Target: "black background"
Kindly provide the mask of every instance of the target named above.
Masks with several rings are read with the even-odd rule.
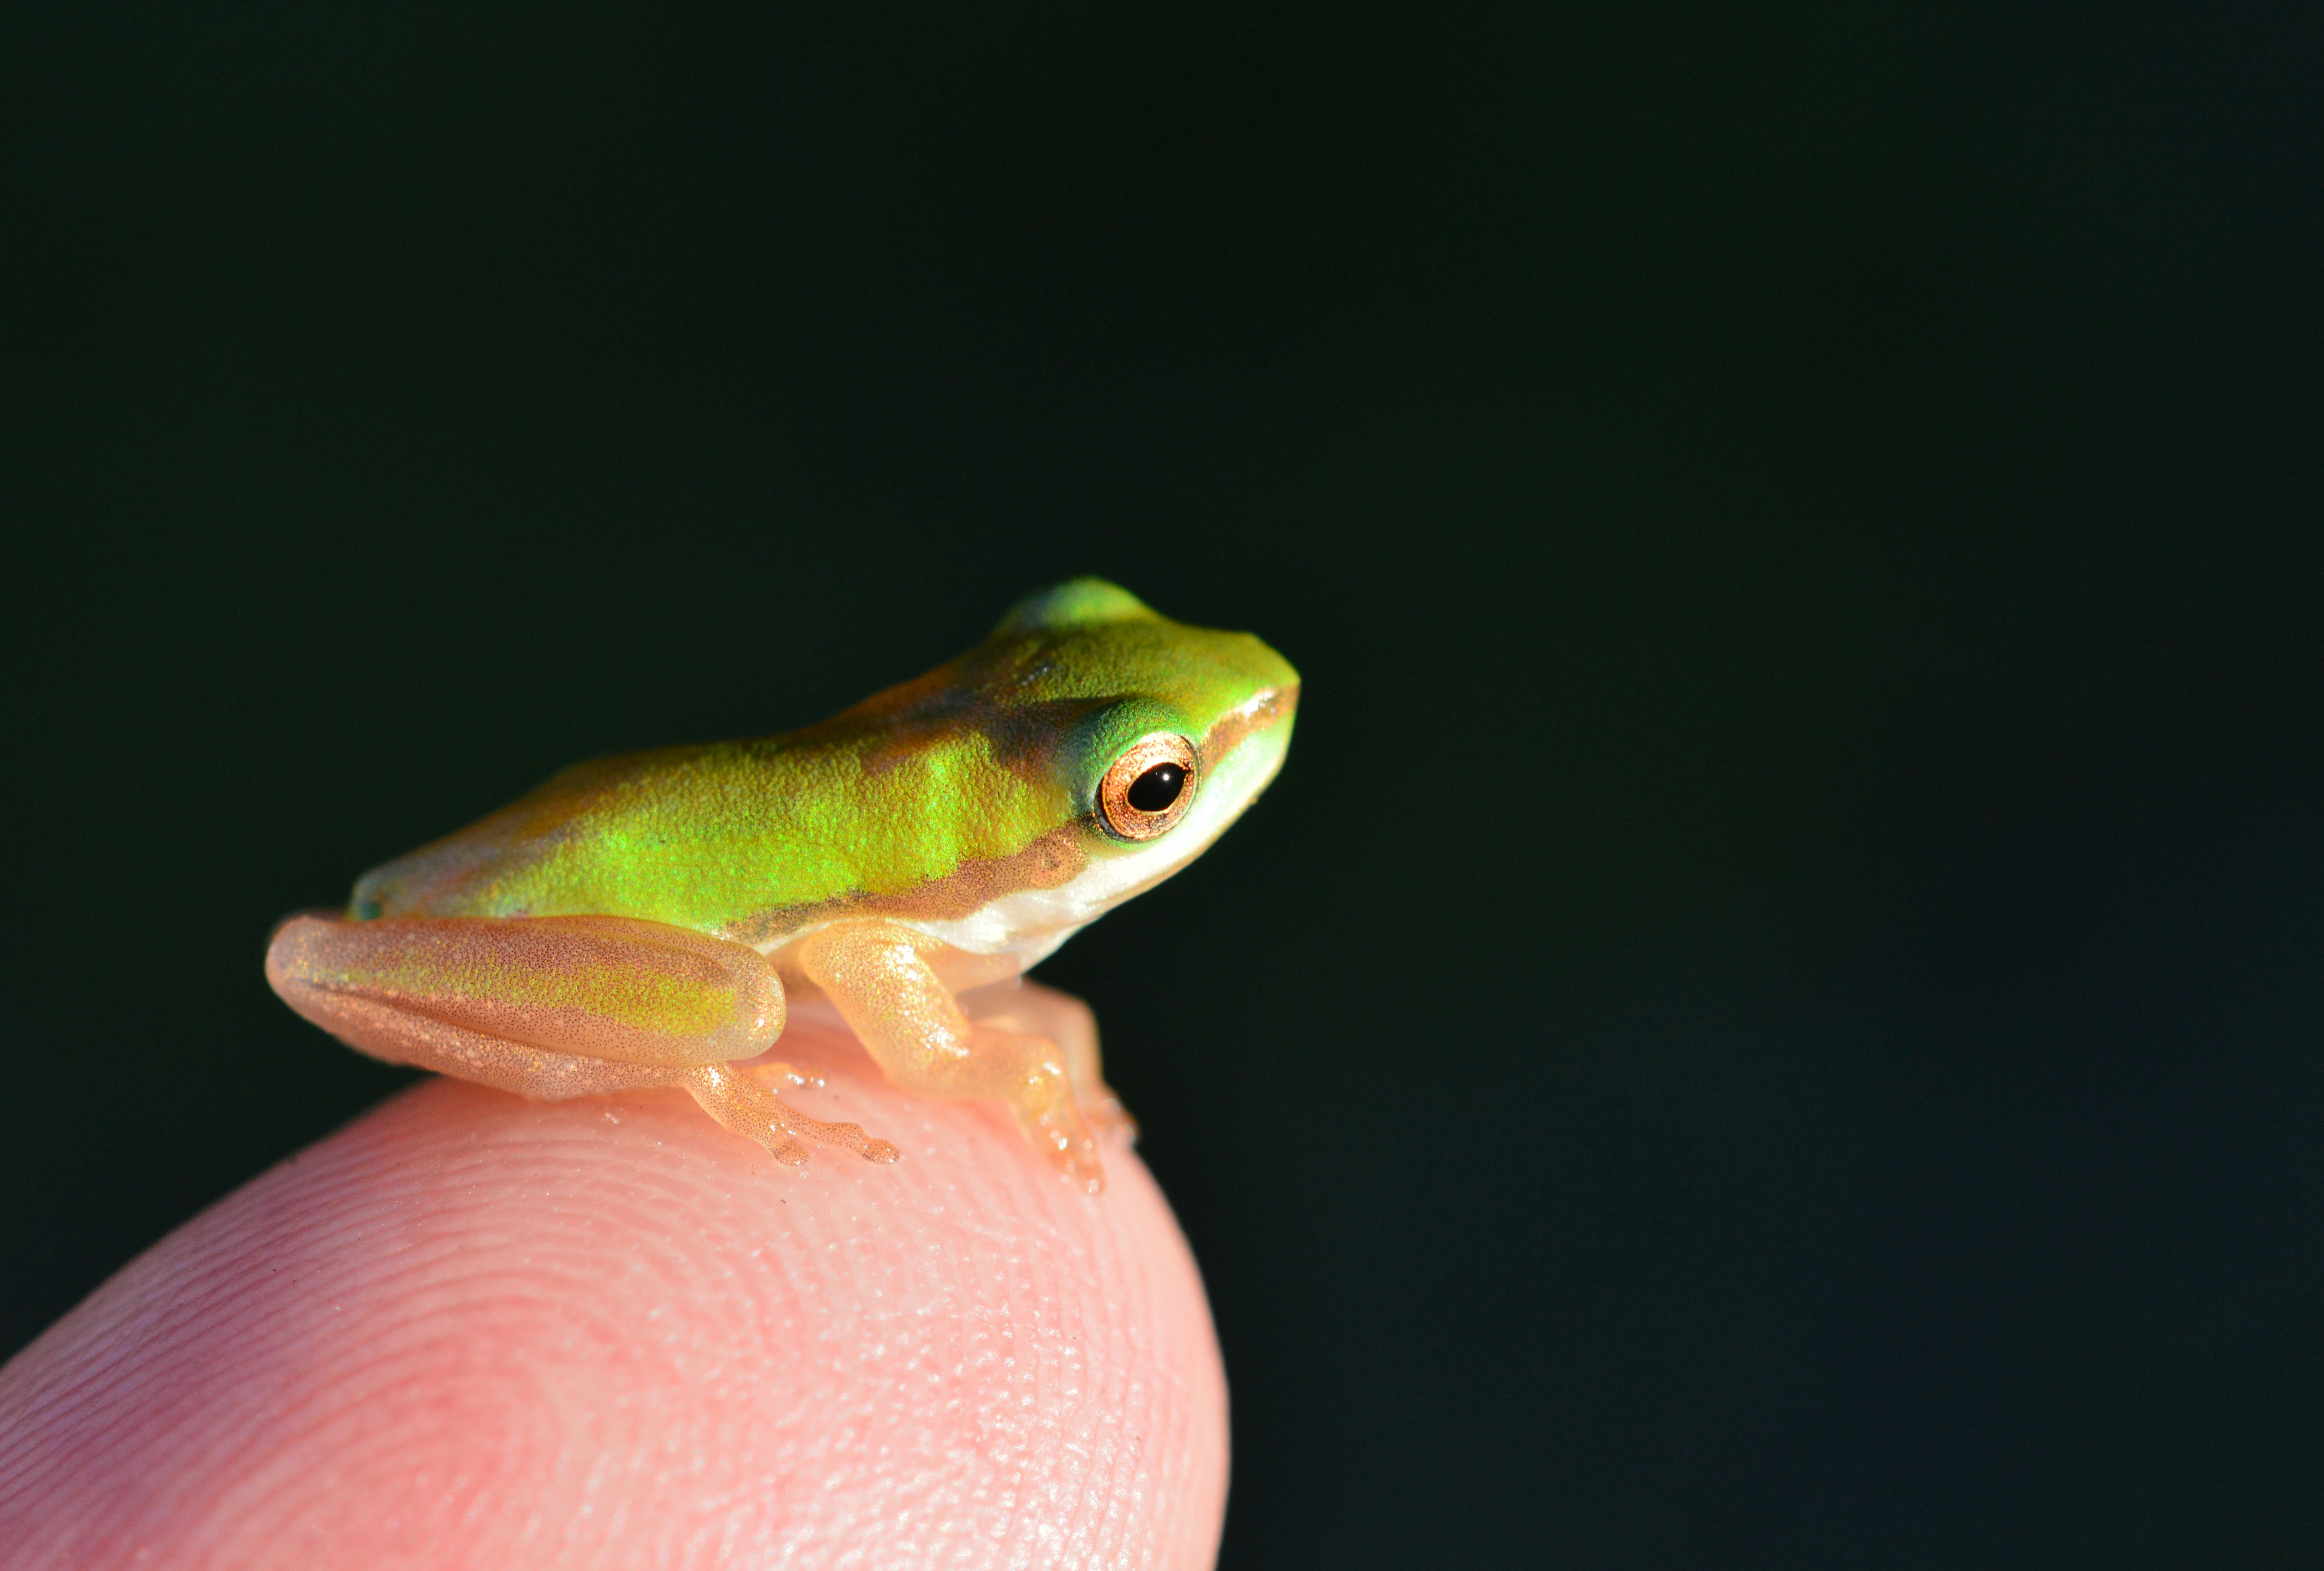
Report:
[[[584,755],[798,725],[955,653],[1032,586],[1101,571],[1182,619],[1260,632],[1306,677],[1298,742],[1277,790],[1193,872],[1077,938],[1043,973],[1097,1004],[1113,1067],[1208,1275],[1235,1394],[1228,1566],[2312,1564],[2324,1548],[2324,677],[2319,44],[2306,7],[2177,6],[986,7],[466,15],[467,7],[105,7],[11,17],[0,40],[9,681],[9,1093],[0,1109],[0,1349],[15,1347],[169,1226],[399,1083],[291,1017],[259,976],[269,924]]]

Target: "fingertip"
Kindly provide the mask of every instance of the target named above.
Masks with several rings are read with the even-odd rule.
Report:
[[[1166,1202],[1128,1146],[1107,1142],[1108,1189],[1093,1200],[1058,1180],[999,1109],[910,1097],[879,1080],[851,1040],[802,1018],[782,1048],[826,1077],[828,1087],[784,1093],[814,1118],[857,1122],[880,1135],[860,1161],[826,1148],[798,1172],[719,1129],[678,1092],[539,1104],[454,1082],[430,1081],[251,1184],[148,1252],[0,1374],[0,1539],[32,1547],[23,1565],[84,1565],[138,1551],[173,1565],[770,1563],[1209,1565],[1226,1489],[1224,1381],[1198,1274]]]

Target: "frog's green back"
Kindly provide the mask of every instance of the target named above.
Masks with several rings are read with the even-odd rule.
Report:
[[[1082,578],[1022,600],[986,641],[954,661],[808,729],[771,737],[659,750],[577,764],[472,827],[379,868],[357,883],[351,916],[623,914],[711,931],[779,934],[787,915],[938,897],[948,885],[972,890],[1058,882],[1112,847],[1092,818],[1093,790],[1108,760],[1130,739],[1160,725],[1228,749],[1241,739],[1234,718],[1265,693],[1296,694],[1297,673],[1257,638],[1170,623],[1110,583]]]

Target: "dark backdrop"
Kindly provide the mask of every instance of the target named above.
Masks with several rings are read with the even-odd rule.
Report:
[[[467,6],[92,7],[9,18],[0,44],[8,690],[8,1095],[0,1107],[0,1330],[13,1349],[166,1228],[400,1083],[291,1017],[259,976],[269,923],[586,754],[799,725],[955,652],[1030,586],[1101,571],[1179,618],[1261,632],[1308,679],[1297,745],[1277,790],[1194,872],[1078,938],[1044,973],[1096,1003],[1114,1068],[1209,1277],[1236,1398],[1228,1566],[2310,1565],[2324,1548],[2324,678],[2319,44],[2306,7],[2184,6],[981,7],[466,15]]]

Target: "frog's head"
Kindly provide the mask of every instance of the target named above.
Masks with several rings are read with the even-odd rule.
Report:
[[[1300,690],[1299,674],[1255,635],[1193,627],[1167,619],[1114,584],[1084,577],[1029,596],[1012,607],[985,642],[963,659],[960,675],[985,705],[1016,718],[1001,734],[1021,737],[1027,762],[1061,785],[1085,860],[1072,883],[1071,901],[1084,920],[1167,877],[1193,859],[1245,809],[1277,774],[1287,748]]]

